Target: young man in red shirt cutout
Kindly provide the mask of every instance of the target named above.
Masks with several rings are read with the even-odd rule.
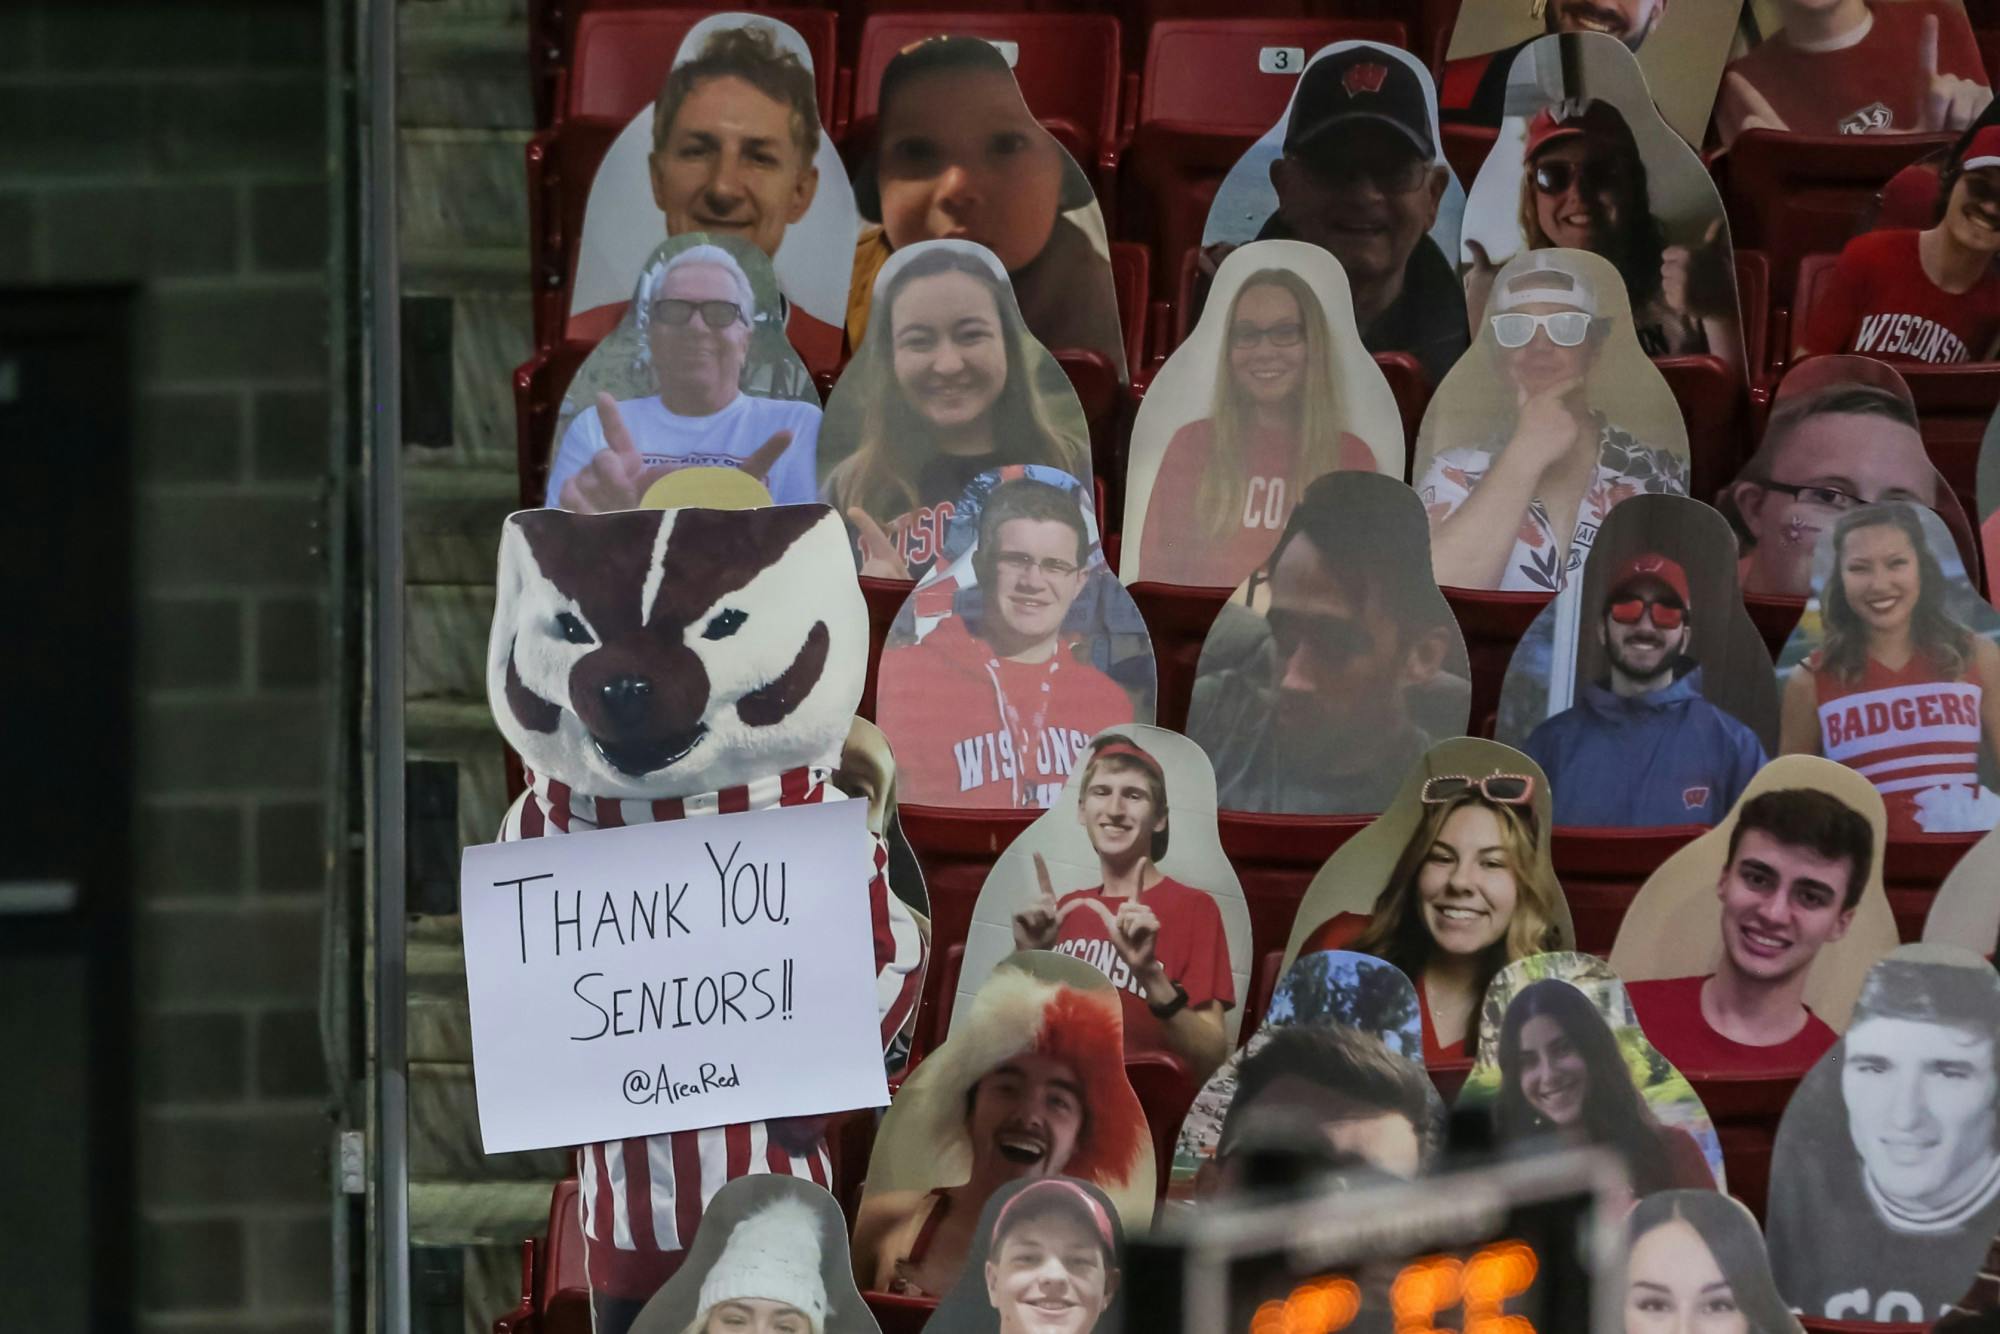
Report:
[[[1136,721],[1132,700],[1120,686],[1090,663],[1083,646],[1061,632],[1069,612],[1090,577],[1090,539],[1078,503],[1058,487],[1023,477],[996,487],[983,509],[974,565],[982,601],[976,630],[961,616],[949,616],[918,643],[884,653],[881,678],[893,684],[878,703],[877,720],[899,761],[903,799],[914,803],[975,808],[1044,809],[1053,803],[1091,735]]]
[[[1839,1036],[1802,1003],[1809,968],[1822,947],[1845,936],[1867,881],[1874,852],[1874,833],[1866,818],[1825,792],[1807,788],[1768,791],[1744,802],[1733,830],[1717,891],[1721,906],[1722,952],[1714,975],[1632,983],[1627,990],[1642,1028],[1655,1047],[1683,1072],[1706,1074],[1804,1074]]]
[[[1168,808],[1164,769],[1154,757],[1123,735],[1107,734],[1094,741],[1079,792],[1078,817],[1100,861],[1102,884],[1057,897],[1044,859],[1036,853],[1037,897],[1013,917],[1014,944],[1021,949],[1049,949],[1083,959],[1104,972],[1121,991],[1127,1051],[1165,1050],[1181,1058],[1197,1082],[1207,1080],[1229,1051],[1223,1014],[1235,1004],[1228,945],[1218,906],[1208,893],[1166,877],[1156,866],[1168,843]]]

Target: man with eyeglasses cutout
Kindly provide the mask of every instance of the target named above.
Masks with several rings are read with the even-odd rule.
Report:
[[[1448,170],[1436,161],[1431,102],[1418,75],[1394,54],[1368,45],[1314,61],[1301,77],[1290,111],[1281,152],[1268,169],[1279,204],[1255,239],[1295,239],[1320,246],[1336,256],[1348,278],[1357,328],[1368,352],[1407,352],[1418,360],[1434,387],[1468,347],[1463,292],[1451,263],[1429,236],[1448,182]]]
[[[1864,504],[1903,501],[1936,508],[1940,478],[1925,452],[1915,409],[1905,397],[1875,385],[1846,381],[1788,399],[1781,391],[1760,446],[1737,481],[1726,488],[1720,508],[1735,521],[1740,537],[1739,577],[1744,593],[1801,598],[1810,596],[1813,555],[1818,538],[1845,513]]]
[[[1064,622],[1090,576],[1090,535],[1076,500],[1055,485],[1018,477],[995,487],[980,514],[978,544],[972,557],[979,595],[977,616],[949,615],[916,643],[884,651],[877,720],[897,756],[903,798],[914,803],[974,808],[1044,809],[1051,806],[1093,735],[1136,720],[1132,700],[1122,688],[1090,662],[1087,644],[1063,633]]]
[[[1810,969],[1823,948],[1845,937],[1871,874],[1876,840],[1868,819],[1830,794],[1813,788],[1770,789],[1744,801],[1733,825],[1715,891],[1719,900],[1721,948],[1713,972],[1704,975],[1630,982],[1626,990],[1648,1040],[1683,1073],[1705,1075],[1803,1075],[1839,1038],[1803,1001]]]
[[[751,279],[728,249],[703,243],[674,254],[641,289],[640,344],[656,378],[657,395],[621,401],[600,392],[595,411],[579,411],[566,431],[550,468],[545,504],[577,512],[600,513],[635,508],[654,481],[674,470],[691,467],[733,467],[765,482],[776,504],[809,503],[817,499],[816,449],[821,413],[817,404],[745,394],[741,388],[757,310]]]
[[[1406,507],[1386,505],[1369,475],[1336,472],[1310,483],[1258,579],[1269,585],[1259,648],[1217,668],[1231,638],[1225,618],[1257,619],[1237,606],[1226,606],[1204,648],[1185,730],[1214,763],[1220,808],[1274,814],[1359,814],[1383,811],[1432,740],[1417,721],[1421,693],[1441,684],[1454,633],[1448,608],[1423,565],[1419,516]]]
[[[1760,742],[1747,726],[1703,697],[1701,665],[1691,656],[1693,611],[1686,569],[1665,555],[1645,551],[1626,560],[1609,580],[1596,632],[1609,668],[1604,682],[1579,683],[1575,704],[1538,724],[1522,748],[1549,776],[1555,825],[1622,828],[1715,823],[1733,804],[1767,758]]]

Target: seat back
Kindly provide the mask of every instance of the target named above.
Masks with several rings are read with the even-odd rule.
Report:
[[[1761,249],[1769,254],[1779,303],[1790,301],[1799,258],[1812,253],[1838,253],[1872,205],[1877,192],[1904,166],[1949,143],[1956,136],[1927,134],[1843,136],[1808,136],[1754,129],[1737,137],[1718,167],[1734,245]]]
[[[1514,649],[1552,595],[1547,593],[1486,591],[1446,588],[1444,593],[1458,624],[1467,649],[1472,679],[1470,730],[1476,735],[1489,735],[1497,709],[1500,687]]]
[[[513,382],[516,415],[518,500],[523,509],[542,507],[554,443],[554,429],[566,389],[592,347],[588,343],[564,342],[539,353],[514,371]]]
[[[1243,889],[1252,925],[1252,957],[1286,949],[1300,903],[1314,876],[1335,851],[1372,822],[1373,815],[1307,817],[1223,811],[1218,818],[1220,841]],[[1245,1015],[1246,1028],[1262,1017]]]
[[[1906,835],[1884,844],[1883,881],[1900,937],[1905,944],[1921,940],[1924,923],[1944,879],[1981,835],[1977,833]]]
[[[1557,827],[1551,831],[1551,860],[1571,914],[1578,951],[1608,956],[1626,911],[1649,876],[1670,856],[1705,831],[1704,826],[1663,828],[1599,829]]]
[[[1181,257],[1199,244],[1218,186],[1247,149],[1285,113],[1304,60],[1329,43],[1361,39],[1401,47],[1406,41],[1402,23],[1382,20],[1259,17],[1163,19],[1155,23],[1149,36],[1136,117],[1120,175],[1120,223],[1123,234],[1147,240],[1159,262],[1157,296],[1169,299]]]
[[[1746,365],[1753,381],[1762,377],[1771,364],[1771,280],[1769,259],[1761,250],[1737,249],[1734,254],[1735,279],[1739,299]]]
[[[1978,515],[1976,475],[1987,424],[2000,400],[2000,363],[1966,363],[1946,366],[1917,365],[1898,366],[1915,402],[1927,454],[1969,515]]]
[[[1740,1199],[1761,1222],[1765,1214],[1772,1154],[1778,1122],[1799,1081],[1799,1076],[1716,1076],[1684,1071],[1713,1124],[1722,1149],[1730,1193]]]
[[[564,338],[580,237],[590,189],[597,171],[624,123],[610,118],[569,118],[552,130],[538,134],[526,149],[526,170],[530,261],[532,268],[531,313],[536,347],[548,349]]]
[[[1201,648],[1209,630],[1231,590],[1223,589],[1198,589],[1142,582],[1129,589],[1145,620],[1153,648],[1157,683],[1156,720],[1160,726],[1184,731]]]
[[[1690,495],[1707,503],[1721,486],[1733,480],[1750,454],[1748,391],[1735,367],[1717,356],[1705,355],[1658,358],[1654,362],[1674,396],[1685,424],[1690,453]]]
[[[714,11],[698,8],[650,8],[627,10],[589,9],[577,16],[572,56],[568,67],[560,116],[608,117],[623,124],[656,99],[682,42],[697,23]],[[836,10],[809,8],[760,8],[757,13],[792,27],[805,41],[812,56],[822,124],[831,127],[838,123],[835,93],[838,64]]]
[[[857,126],[877,118],[882,74],[896,54],[911,43],[936,35],[976,36],[993,42],[1008,54],[1026,105],[1090,174],[1107,153],[1115,155],[1121,87],[1120,27],[1116,18],[1103,14],[935,12],[871,13],[863,26],[855,68],[853,117]]]

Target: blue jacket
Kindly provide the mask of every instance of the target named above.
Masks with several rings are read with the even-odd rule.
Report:
[[[1703,698],[1699,667],[1662,689],[1637,697],[1622,697],[1599,685],[1581,686],[1576,705],[1543,721],[1528,737],[1524,748],[1549,777],[1556,825],[1592,827],[1649,827],[1688,824],[1714,824],[1727,813],[1767,756],[1750,728]]]

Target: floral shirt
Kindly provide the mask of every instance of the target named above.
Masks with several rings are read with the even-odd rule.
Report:
[[[1604,518],[1615,504],[1639,493],[1687,495],[1687,462],[1669,450],[1643,445],[1635,437],[1599,416],[1599,459],[1596,477],[1579,504],[1566,559],[1551,518],[1538,497],[1523,516],[1505,571],[1496,588],[1500,591],[1556,591],[1569,575],[1582,567]],[[1434,457],[1417,487],[1434,527],[1459,509],[1484,477],[1508,439],[1502,434],[1478,445],[1445,450]]]

